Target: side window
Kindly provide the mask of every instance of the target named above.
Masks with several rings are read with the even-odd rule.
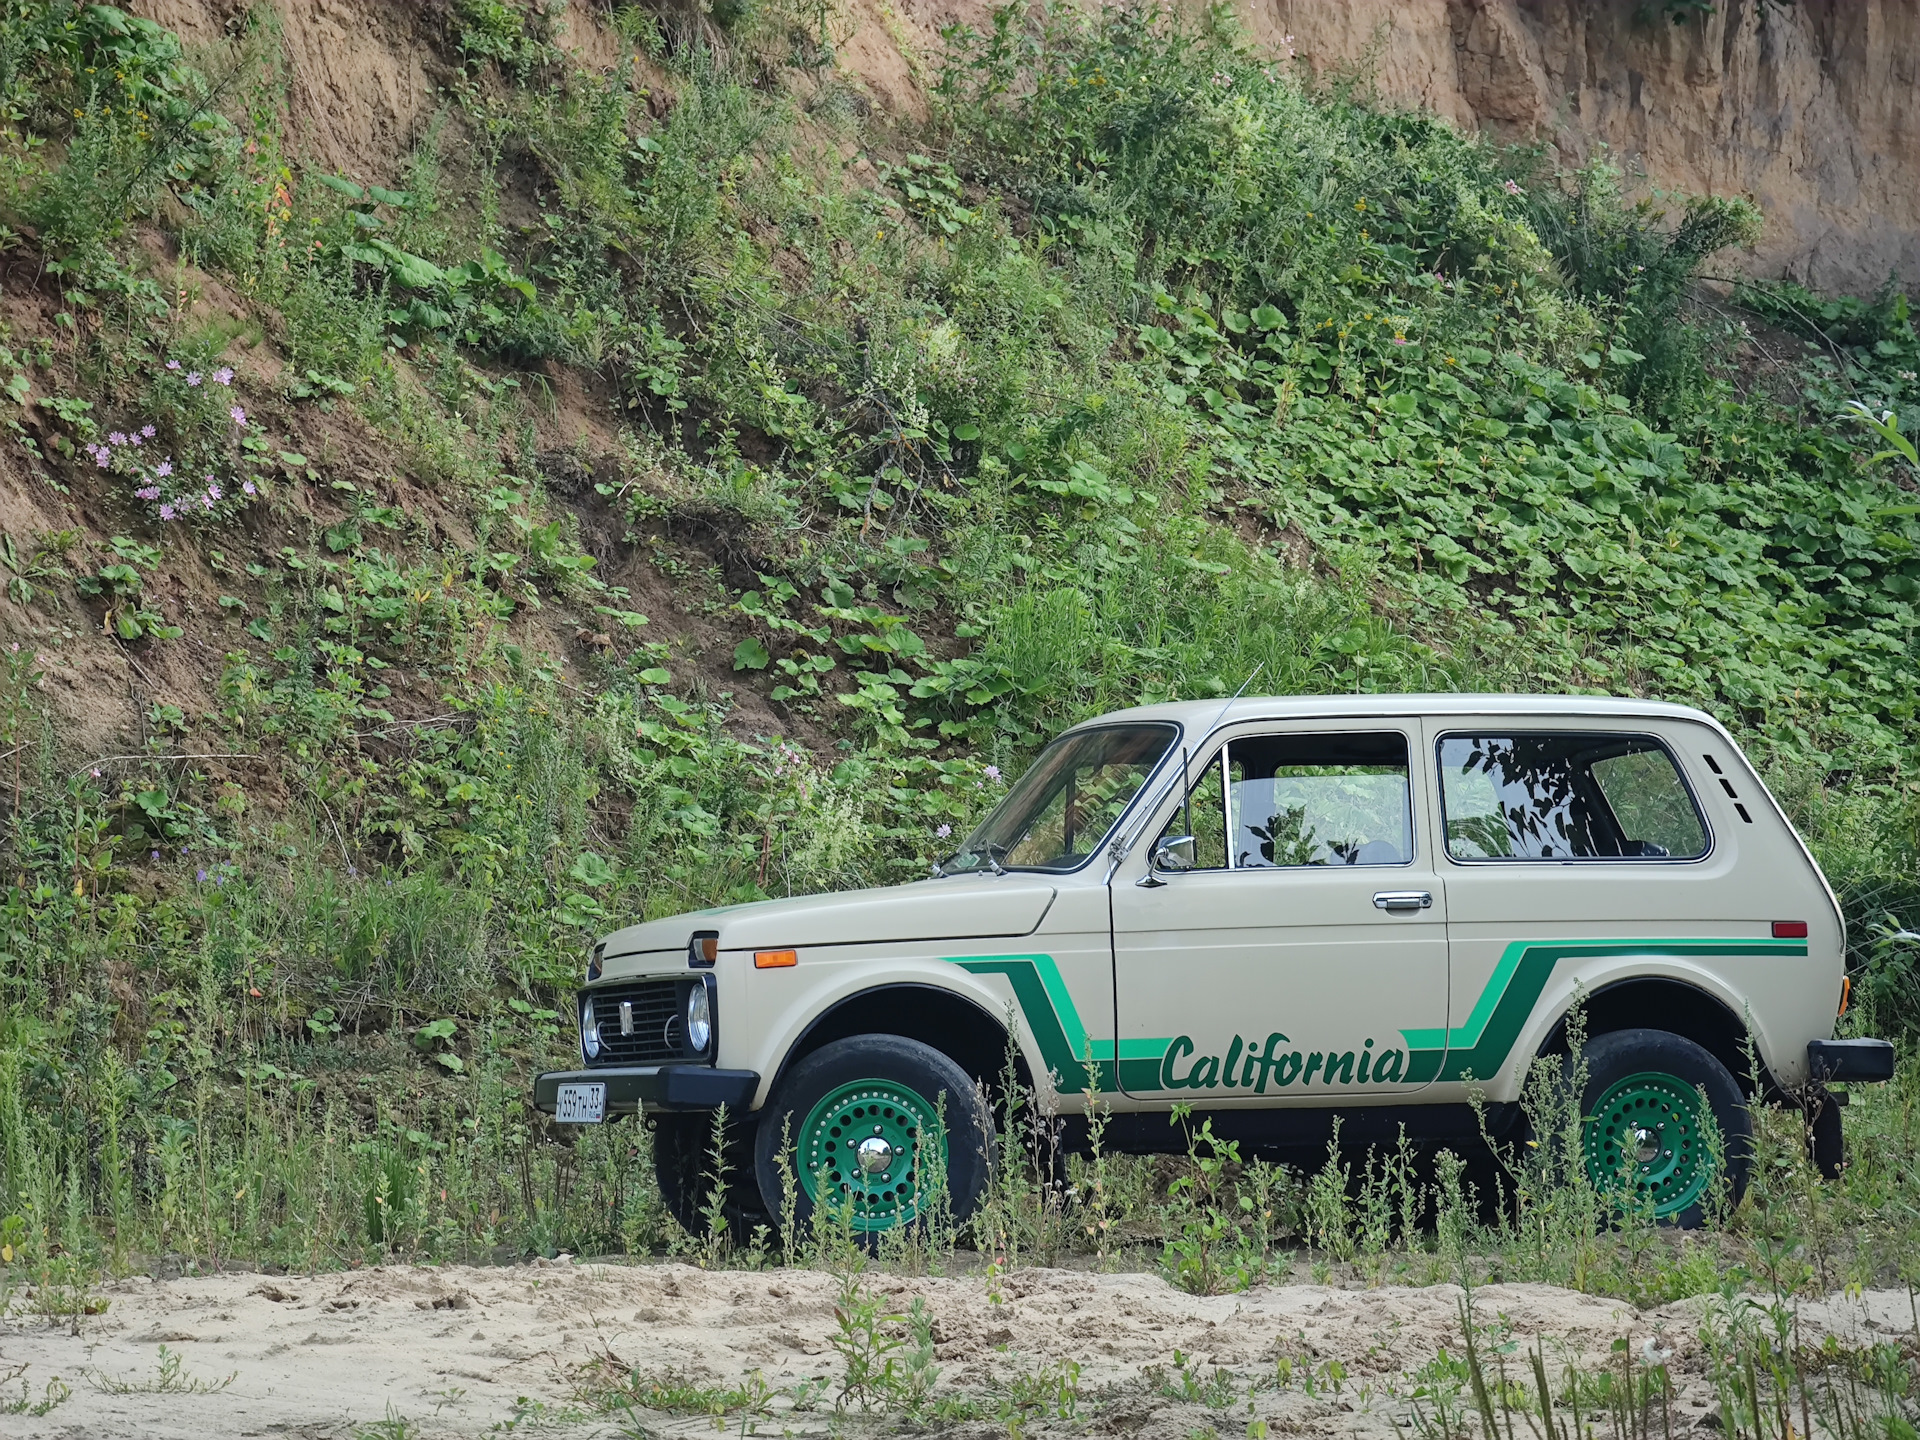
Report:
[[[1406,737],[1398,732],[1346,732],[1314,735],[1290,734],[1233,739],[1226,748],[1229,868],[1406,864],[1412,859],[1411,797]]]
[[[1707,831],[1692,797],[1666,748],[1652,736],[1583,732],[1442,736],[1438,746],[1447,849],[1453,859],[1691,859],[1707,853]]]

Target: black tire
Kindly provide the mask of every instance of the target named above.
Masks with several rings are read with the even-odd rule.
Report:
[[[668,1212],[691,1236],[704,1237],[709,1222],[704,1210],[712,1192],[712,1114],[708,1112],[660,1113],[650,1117],[652,1154],[657,1185]],[[754,1226],[767,1223],[753,1175],[750,1135],[731,1125],[726,1150],[727,1185],[724,1204],[728,1233],[736,1244],[749,1243]]]
[[[893,1035],[869,1034],[834,1041],[804,1057],[783,1077],[761,1115],[755,1145],[755,1167],[762,1204],[777,1226],[783,1210],[783,1147],[790,1142],[795,1157],[805,1156],[809,1144],[802,1127],[814,1108],[844,1088],[874,1081],[877,1086],[903,1088],[919,1098],[932,1124],[943,1112],[946,1129],[946,1188],[950,1212],[956,1225],[971,1217],[987,1187],[995,1155],[992,1116],[974,1080],[952,1058],[920,1042]],[[797,1176],[793,1179],[795,1227],[804,1234],[816,1209],[809,1185]],[[861,1232],[867,1245],[877,1245],[882,1230]],[[841,1141],[822,1135],[818,1140],[823,1147],[837,1147]]]
[[[1588,1041],[1583,1051],[1588,1077],[1580,1100],[1589,1142],[1599,1135],[1593,1127],[1606,1123],[1595,1111],[1613,1088],[1638,1076],[1654,1076],[1673,1082],[1683,1091],[1703,1091],[1721,1136],[1730,1203],[1737,1204],[1745,1189],[1751,1163],[1752,1133],[1748,1102],[1728,1069],[1698,1043],[1670,1032],[1648,1029],[1612,1031]],[[1682,1208],[1659,1217],[1661,1223],[1684,1229],[1699,1229],[1705,1222],[1704,1195]],[[1604,1177],[1593,1174],[1590,1164],[1590,1177],[1600,1184]],[[1688,1136],[1687,1144],[1701,1143]]]
[[[1817,1090],[1808,1100],[1804,1111],[1807,1125],[1806,1139],[1810,1161],[1825,1180],[1838,1180],[1845,1167],[1845,1157],[1841,1107],[1832,1095]]]

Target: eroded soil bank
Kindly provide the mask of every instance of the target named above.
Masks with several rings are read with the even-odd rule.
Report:
[[[582,1435],[748,1433],[827,1434],[845,1367],[836,1350],[838,1279],[812,1271],[708,1272],[678,1264],[608,1266],[560,1261],[506,1268],[394,1267],[305,1278],[234,1274],[110,1282],[96,1293],[109,1304],[72,1336],[70,1323],[19,1312],[0,1329],[0,1374],[18,1369],[1,1400],[43,1403],[56,1376],[72,1393],[43,1414],[7,1413],[0,1431],[21,1436],[476,1436],[508,1430]],[[1003,1277],[994,1293],[985,1279],[867,1277],[886,1309],[904,1312],[918,1296],[933,1313],[939,1394],[965,1393],[987,1419],[948,1421],[842,1418],[840,1429],[1006,1435],[1000,1412],[1014,1393],[1052,1397],[1024,1419],[1024,1431],[1182,1435],[1210,1426],[1220,1434],[1247,1434],[1249,1419],[1266,1419],[1273,1433],[1392,1435],[1410,1421],[1413,1393],[1441,1348],[1461,1353],[1458,1287],[1346,1289],[1299,1283],[1216,1297],[1188,1296],[1149,1274],[1102,1275],[1035,1269]],[[1703,1299],[1640,1312],[1619,1301],[1532,1284],[1483,1286],[1473,1295],[1479,1319],[1509,1326],[1516,1375],[1537,1338],[1557,1376],[1569,1361],[1618,1368],[1617,1339],[1639,1356],[1650,1339],[1666,1351],[1679,1396],[1669,1409],[1673,1434],[1718,1430],[1701,1333]],[[608,1412],[594,1401],[596,1383],[633,1374],[694,1387],[733,1387],[759,1371],[771,1393],[761,1416]],[[1801,1306],[1802,1342],[1912,1346],[1915,1325],[1907,1292],[1869,1291]],[[1079,1365],[1069,1419],[1059,1418],[1066,1361]],[[795,1411],[792,1393],[813,1379],[813,1408]]]

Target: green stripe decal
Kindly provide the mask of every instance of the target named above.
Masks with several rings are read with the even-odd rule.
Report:
[[[1405,1029],[1401,1031],[1410,1051],[1406,1083],[1489,1078],[1501,1068],[1560,960],[1630,956],[1647,958],[1805,956],[1809,949],[1804,941],[1742,939],[1519,942],[1508,945],[1464,1024],[1450,1029]]]
[[[1170,1044],[1170,1037],[1131,1039],[1119,1042],[1119,1084],[1115,1084],[1114,1039],[1090,1037],[1053,957],[1045,954],[1006,956],[948,957],[949,961],[974,974],[1000,974],[1007,977],[1024,1018],[1059,1093],[1076,1094],[1085,1092],[1088,1062],[1094,1062],[1096,1086],[1103,1091],[1158,1088],[1160,1060]]]

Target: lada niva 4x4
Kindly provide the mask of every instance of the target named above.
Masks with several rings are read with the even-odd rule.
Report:
[[[962,1218],[983,1194],[994,1144],[989,1087],[1011,1051],[1024,1081],[1072,1127],[1097,1103],[1108,1148],[1160,1151],[1184,1143],[1168,1112],[1180,1103],[1252,1154],[1323,1154],[1338,1118],[1342,1142],[1468,1143],[1523,1123],[1522,1082],[1536,1057],[1567,1055],[1570,1014],[1582,1017],[1584,1088],[1584,1155],[1596,1184],[1632,1183],[1642,1205],[1673,1224],[1696,1224],[1718,1166],[1737,1193],[1746,1169],[1750,1102],[1808,1104],[1817,1163],[1841,1163],[1837,1082],[1888,1079],[1893,1051],[1884,1040],[1831,1038],[1844,998],[1843,916],[1815,861],[1727,731],[1706,714],[1676,705],[1600,698],[1428,694],[1154,704],[1075,726],[1041,753],[974,834],[926,880],[885,888],[748,904],[629,926],[597,945],[578,1004],[583,1068],[538,1077],[534,1102],[560,1121],[591,1122],[624,1112],[651,1116],[663,1195],[691,1221],[712,1111],[736,1115],[746,1196],[779,1215],[787,1169],[802,1223],[825,1198],[870,1236],[913,1220],[937,1174]]]

